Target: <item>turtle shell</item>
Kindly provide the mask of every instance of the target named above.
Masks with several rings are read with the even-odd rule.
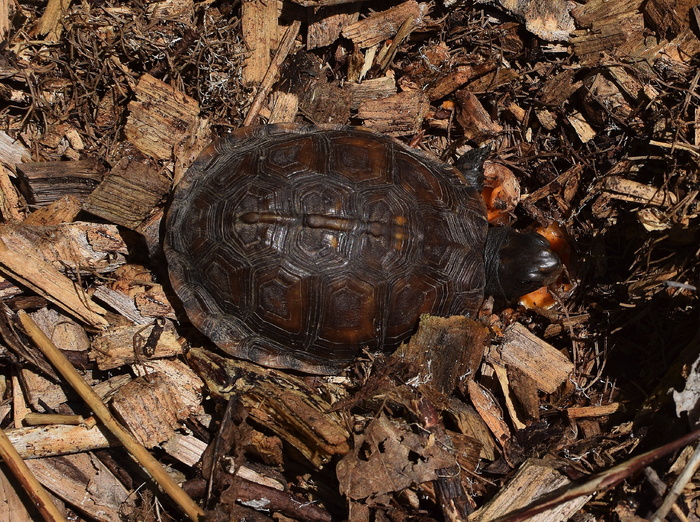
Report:
[[[487,233],[486,211],[481,197],[456,168],[388,137],[358,128],[285,124],[241,128],[206,148],[176,187],[167,216],[164,248],[172,284],[192,324],[227,353],[268,366],[324,374],[337,373],[366,348],[372,351],[392,349],[414,333],[421,313],[444,316],[475,313],[482,303],[485,284],[484,249]]]

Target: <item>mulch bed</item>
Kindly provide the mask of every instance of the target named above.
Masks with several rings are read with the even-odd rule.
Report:
[[[203,510],[209,520],[519,520],[545,508],[544,520],[698,519],[693,454],[697,416],[698,307],[700,179],[700,6],[692,0],[554,1],[337,2],[325,0],[162,2],[52,0],[4,5],[0,12],[0,274],[0,338],[0,421],[28,469],[0,465],[0,498],[15,521],[49,514],[26,477],[36,475],[64,516],[87,520],[178,520]],[[473,147],[491,144],[485,192],[491,223],[550,234],[567,268],[562,278],[534,301],[493,310],[487,302],[479,320],[426,318],[411,341],[394,354],[366,354],[339,376],[321,377],[267,369],[225,357],[191,327],[169,285],[161,247],[161,222],[172,186],[210,140],[245,124],[289,122],[367,126],[451,162]],[[127,455],[123,440],[108,433],[55,367],[40,352],[27,318],[38,324],[136,440],[156,458],[196,504],[165,492]]]

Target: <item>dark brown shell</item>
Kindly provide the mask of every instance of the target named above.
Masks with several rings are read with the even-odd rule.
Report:
[[[312,373],[335,373],[352,361],[366,347],[373,351],[394,348],[412,334],[421,314],[449,315],[474,313],[482,303],[485,281],[483,254],[487,231],[486,212],[480,196],[454,168],[387,137],[359,129],[332,126],[320,127],[287,124],[242,128],[206,148],[176,187],[167,217],[164,247],[173,286],[193,324],[226,352],[268,366],[295,369]]]

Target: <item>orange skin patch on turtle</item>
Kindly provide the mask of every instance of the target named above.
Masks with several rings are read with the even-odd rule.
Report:
[[[535,231],[544,237],[549,243],[551,248],[558,256],[564,266],[568,268],[570,265],[572,254],[571,246],[567,240],[564,232],[558,223],[553,222],[545,227],[540,227]],[[527,309],[532,309],[536,308],[549,309],[553,307],[557,302],[548,287],[542,287],[521,297],[518,302],[522,306]],[[573,285],[563,282],[563,273],[553,284],[563,293],[570,291]]]
[[[484,166],[484,187],[482,190],[482,196],[486,205],[487,211],[487,219],[490,225],[497,226],[501,226],[509,224],[511,220],[511,214],[519,202],[521,193],[519,183],[514,173],[508,168],[502,165],[491,162],[486,162]]]

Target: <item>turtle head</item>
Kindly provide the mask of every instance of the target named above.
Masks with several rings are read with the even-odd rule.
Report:
[[[537,233],[524,233],[518,232],[509,227],[491,227],[488,232],[485,253],[486,283],[486,294],[493,296],[497,303],[504,304],[510,303],[522,296],[554,281],[562,271],[562,264],[558,257],[550,248],[546,239]]]

